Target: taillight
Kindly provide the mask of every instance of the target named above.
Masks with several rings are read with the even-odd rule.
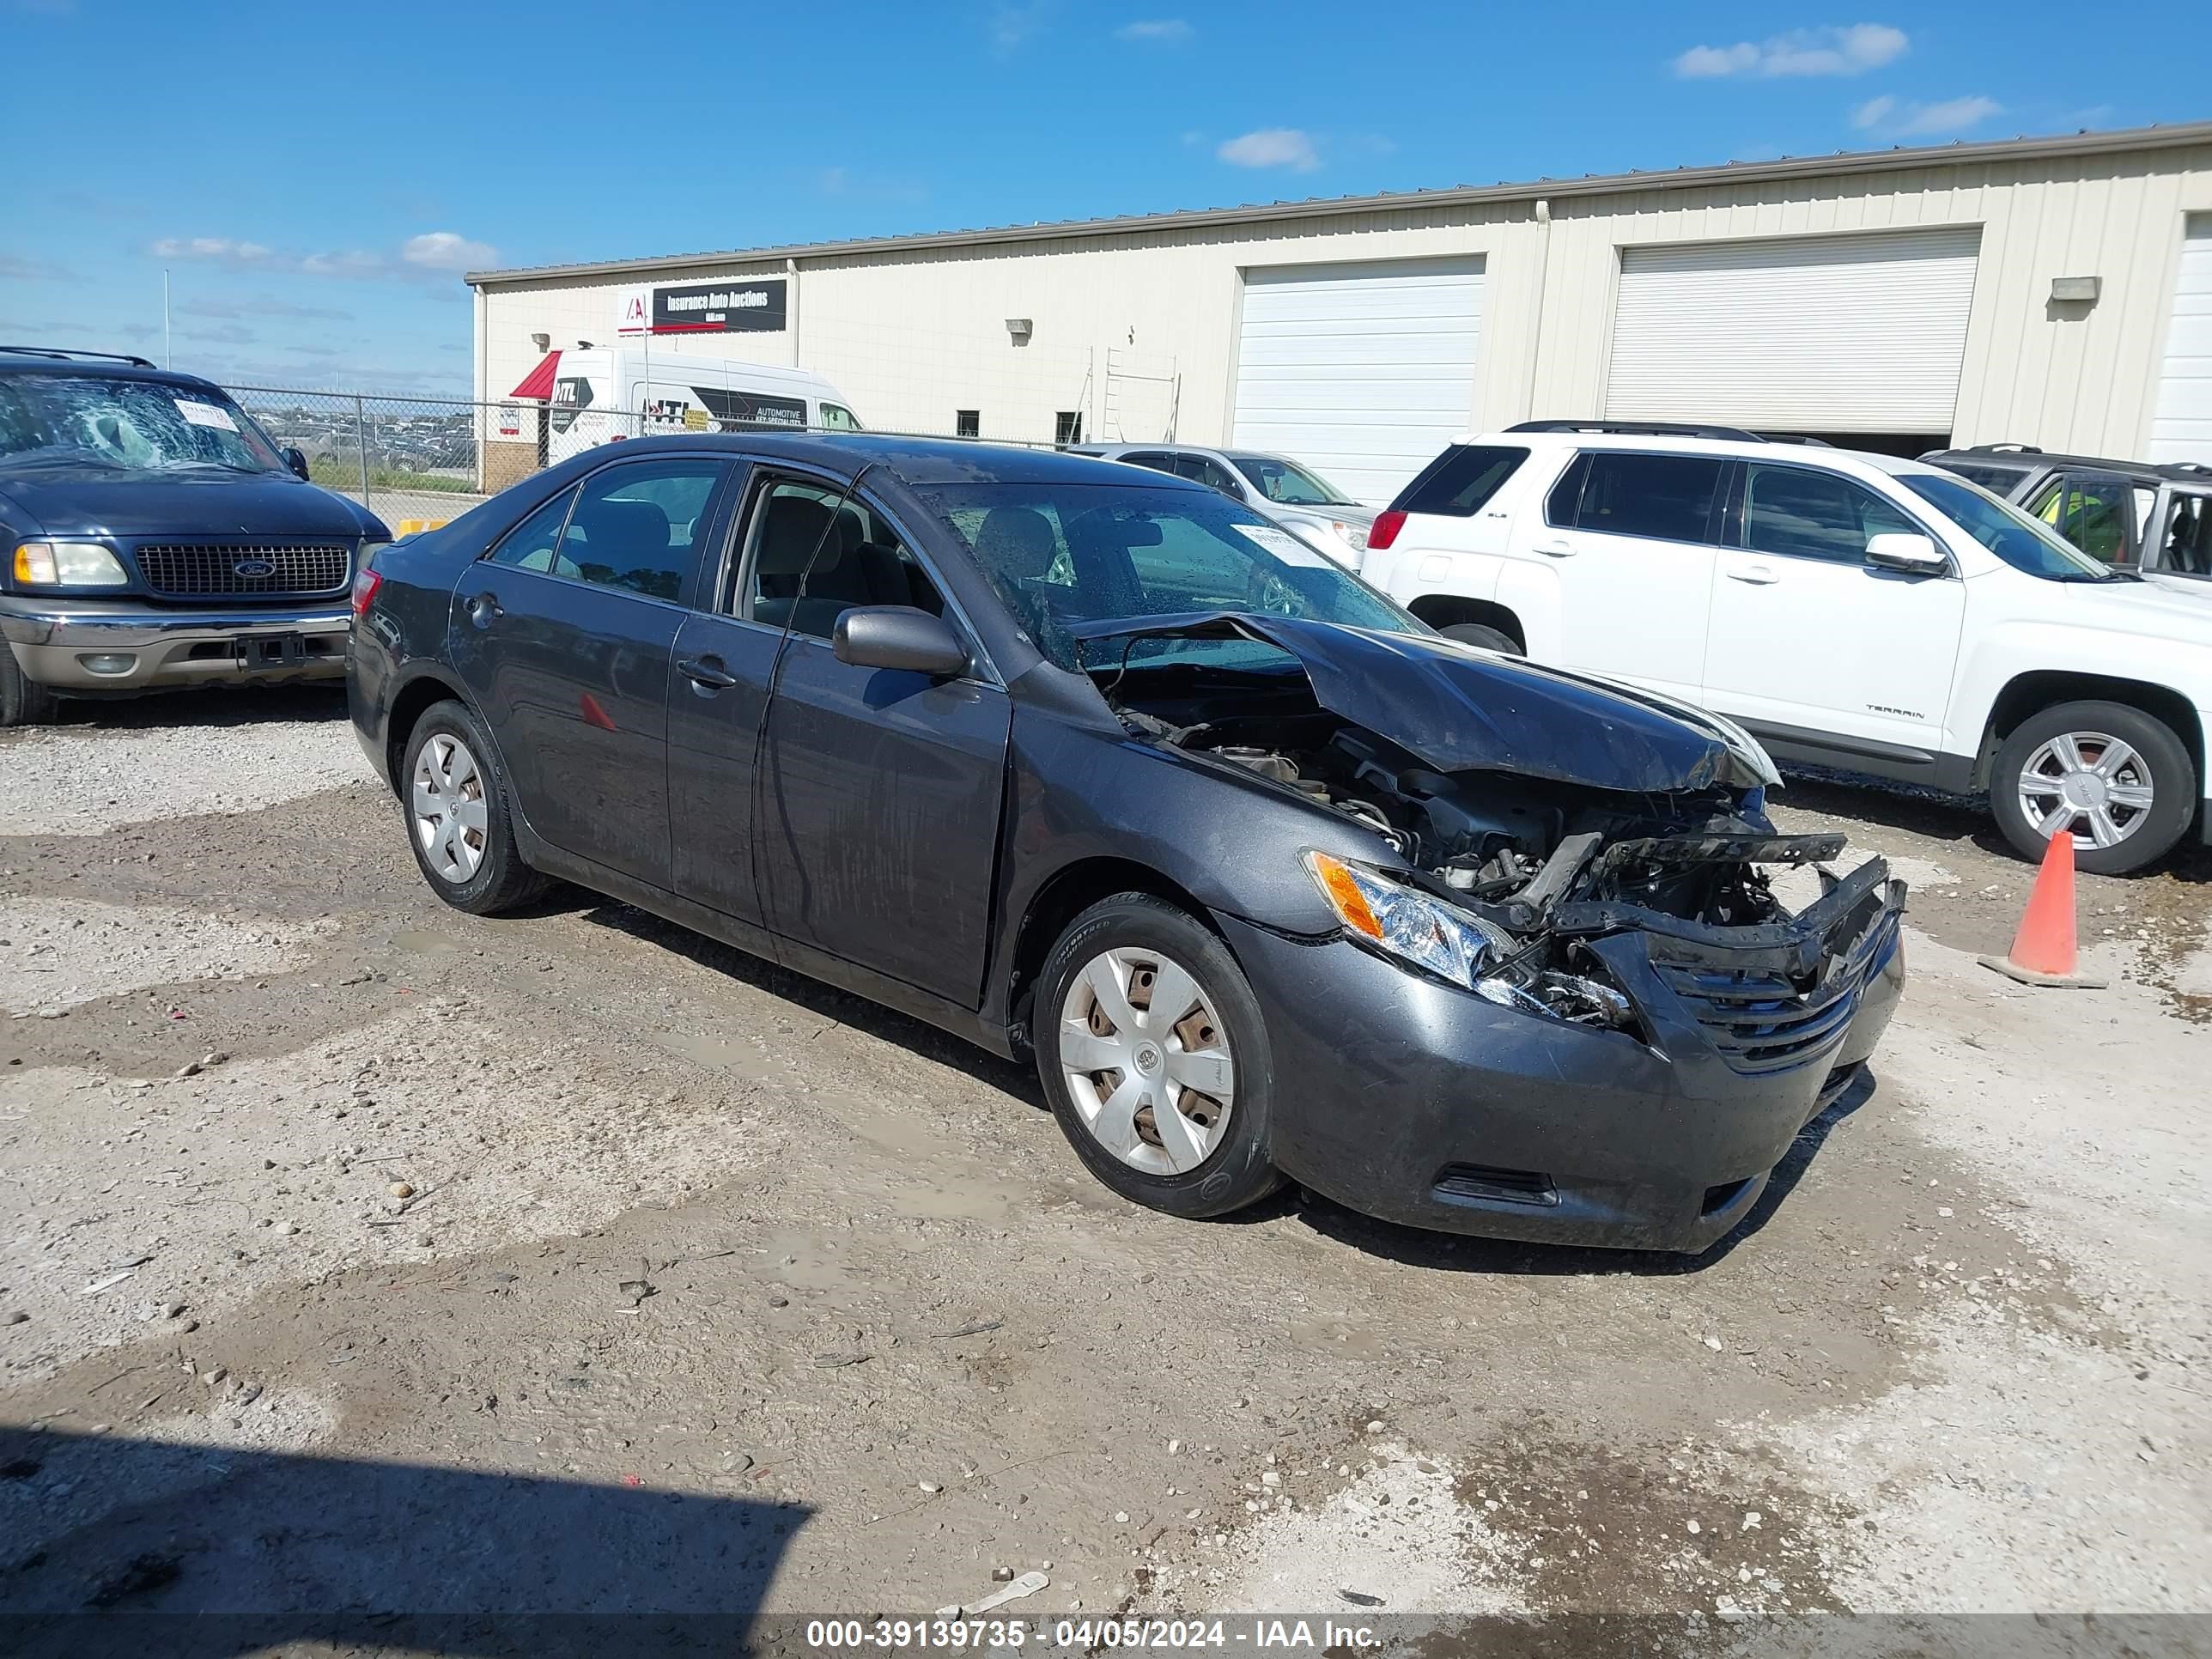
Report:
[[[372,569],[365,568],[357,572],[354,580],[351,595],[351,611],[356,618],[362,617],[373,602],[382,584],[383,577]]]
[[[1368,532],[1366,544],[1370,550],[1387,550],[1392,547],[1406,520],[1406,512],[1390,508],[1377,514]]]

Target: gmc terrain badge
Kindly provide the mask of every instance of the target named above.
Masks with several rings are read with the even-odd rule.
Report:
[[[269,577],[275,574],[276,566],[273,561],[264,558],[247,558],[235,562],[232,568],[234,574],[241,578],[254,579]]]

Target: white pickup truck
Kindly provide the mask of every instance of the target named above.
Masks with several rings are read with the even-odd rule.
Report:
[[[2116,874],[2150,865],[2192,831],[2212,839],[2205,735],[2212,727],[2212,594],[2099,564],[2039,522],[1952,472],[1916,461],[1708,428],[1544,422],[1455,441],[1374,521],[1362,574],[1425,620],[1465,641],[1649,686],[1735,718],[1782,761],[1802,761],[1988,798],[1998,825],[2018,852],[2034,858],[2051,834],[2073,831],[2083,869]]]

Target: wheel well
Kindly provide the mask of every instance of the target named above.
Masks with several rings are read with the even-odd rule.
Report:
[[[2203,734],[2197,711],[2185,697],[2165,686],[2062,670],[2025,673],[2007,684],[1994,704],[1972,779],[1976,788],[1986,787],[1996,750],[2018,726],[2041,710],[2069,702],[2102,701],[2129,706],[2162,721],[2181,738],[2198,768],[2201,787],[2205,763]]]
[[[387,724],[386,745],[386,771],[395,794],[401,791],[401,778],[408,744],[414,726],[428,708],[443,701],[466,702],[461,691],[434,675],[423,675],[405,685],[393,701]]]
[[[1458,624],[1475,624],[1491,627],[1511,638],[1523,650],[1527,644],[1525,632],[1518,617],[1510,608],[1491,602],[1444,593],[1432,593],[1419,596],[1407,606],[1416,617],[1438,629]]]
[[[1006,1005],[1011,1025],[1025,1036],[1035,984],[1053,948],[1073,918],[1092,904],[1118,892],[1146,892],[1184,910],[1200,924],[1218,933],[1207,908],[1182,886],[1148,866],[1127,860],[1102,857],[1078,861],[1054,873],[1032,898],[1017,935]]]

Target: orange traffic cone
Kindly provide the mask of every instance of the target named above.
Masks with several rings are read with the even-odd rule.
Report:
[[[2073,834],[2069,830],[2050,836],[2039,873],[2008,957],[1983,957],[1979,963],[2020,982],[2039,987],[2102,988],[2108,981],[2082,975],[2078,969]]]

